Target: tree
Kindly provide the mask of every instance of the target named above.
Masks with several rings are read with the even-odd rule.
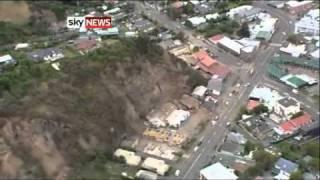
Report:
[[[193,48],[193,52],[197,52],[201,49],[197,46],[196,46]]]
[[[304,146],[305,152],[306,154],[311,156],[314,157],[319,157],[320,155],[319,144],[315,142],[310,142],[312,143],[308,143]]]
[[[300,37],[298,35],[294,34],[290,34],[287,39],[287,41],[293,44],[300,44],[301,42]]]
[[[194,13],[194,9],[193,11],[194,7],[189,1],[187,4],[187,6],[186,4],[183,8],[183,13],[190,15]]]
[[[246,155],[250,153],[251,151],[255,150],[255,143],[254,145],[251,141],[247,141],[245,144],[244,149],[244,155]]]
[[[250,37],[250,32],[249,27],[247,22],[243,22],[245,23],[242,23],[241,28],[237,31],[237,35],[241,37]]]
[[[309,163],[310,166],[312,170],[316,171],[316,172],[320,170],[320,158],[315,157],[317,158],[312,158],[312,159]]]
[[[167,11],[167,15],[172,19],[175,20],[177,18],[181,17],[182,11],[179,9],[173,7],[169,7]]]
[[[304,113],[303,111],[299,111],[301,112],[296,113],[291,116],[291,120],[292,119],[302,116]]]
[[[258,150],[254,152],[253,157],[256,162],[256,166],[257,166],[263,169],[264,170],[270,170],[272,166],[276,159],[277,158],[273,155],[263,150]]]
[[[290,175],[290,180],[299,180],[303,179],[303,175],[301,171],[299,170],[295,172]]]
[[[182,41],[183,42],[187,41],[186,40],[185,34],[183,32],[179,32],[176,36],[176,38]]]
[[[260,114],[263,113],[268,112],[268,107],[263,105],[264,104],[261,104],[259,105],[252,110],[252,113],[256,114]]]

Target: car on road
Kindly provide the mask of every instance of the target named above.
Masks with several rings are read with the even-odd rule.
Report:
[[[197,146],[192,150],[195,152],[198,150],[199,146]]]
[[[180,170],[179,169],[175,171],[175,176],[179,176],[180,174]]]

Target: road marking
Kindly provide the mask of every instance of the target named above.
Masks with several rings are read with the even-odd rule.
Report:
[[[183,178],[184,180],[186,178],[192,168],[197,162],[199,158],[200,158],[202,154],[200,153],[195,160],[191,165],[190,167],[185,174]]]

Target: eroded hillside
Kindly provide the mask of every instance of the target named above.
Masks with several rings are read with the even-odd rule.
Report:
[[[106,151],[110,151],[117,146],[121,138],[137,133],[141,133],[144,127],[143,123],[145,115],[154,107],[169,100],[177,99],[185,92],[189,92],[194,82],[189,79],[187,67],[172,59],[153,45],[146,42],[141,45],[139,41],[145,40],[129,41],[122,40],[79,59],[69,59],[62,62],[62,70],[56,78],[33,83],[33,87],[23,98],[15,99],[14,103],[4,104],[11,101],[4,101],[1,105],[1,135],[3,139],[3,147],[1,170],[1,176],[37,177],[41,176],[54,177],[62,179],[72,171],[79,161],[84,153],[93,152],[97,149]],[[139,48],[145,48],[139,52]]]

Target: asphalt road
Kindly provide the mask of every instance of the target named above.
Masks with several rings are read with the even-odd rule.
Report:
[[[255,68],[255,74],[242,79],[243,82],[250,82],[251,86],[246,87],[242,86],[238,97],[229,102],[229,107],[220,112],[220,118],[215,126],[207,126],[202,135],[202,143],[196,152],[193,152],[188,159],[184,159],[177,167],[181,172],[179,177],[165,177],[162,179],[172,179],[176,178],[183,179],[195,179],[199,177],[199,171],[209,163],[216,152],[217,148],[222,144],[227,131],[227,123],[235,119],[240,108],[246,101],[249,94],[257,83],[261,83],[266,73],[266,65],[273,55],[278,51],[279,47],[269,46],[260,49],[253,61],[253,64]],[[212,45],[205,43],[204,41],[193,36],[193,32],[187,29],[182,25],[172,20],[165,15],[160,13],[157,11],[146,7],[141,3],[137,1],[137,9],[147,15],[150,19],[154,20],[168,29],[177,32],[183,32],[189,39],[192,43],[198,46],[207,48],[211,50],[219,56],[219,51]],[[261,8],[279,19],[277,28],[271,40],[275,44],[282,44],[286,39],[289,33],[293,32],[294,28],[293,24],[294,20],[293,17],[288,16],[286,12],[267,6],[264,2],[257,1],[253,5]],[[312,116],[317,114],[310,104],[309,105],[308,111],[312,112]],[[303,98],[293,94],[290,94],[298,100],[304,102],[306,101]],[[286,92],[289,90],[285,87],[281,87],[280,91]],[[219,58],[223,63],[223,56]]]

